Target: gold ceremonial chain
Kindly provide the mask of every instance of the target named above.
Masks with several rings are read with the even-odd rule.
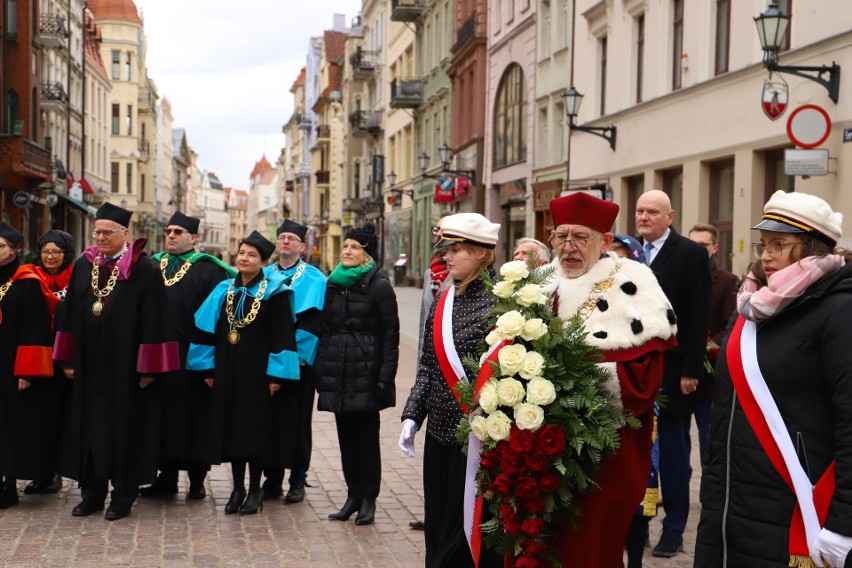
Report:
[[[1,302],[3,298],[11,286],[13,282],[11,279],[1,287],[0,288],[0,300]]]
[[[168,262],[169,253],[165,253],[161,258],[160,263],[160,267],[163,279],[166,287],[170,287],[180,281],[188,271],[191,265],[191,260],[195,255],[190,256],[184,263],[172,278],[167,278],[166,273],[166,269]]]
[[[306,269],[307,263],[302,261],[299,265],[290,281],[288,285],[292,287],[293,283],[303,274]]]
[[[93,262],[91,287],[94,295],[98,298],[92,306],[92,313],[96,316],[100,316],[103,311],[104,305],[102,301],[111,293],[118,279],[119,272],[118,261],[111,273],[106,285],[102,291],[98,286],[99,280],[99,256],[96,256]]]
[[[616,262],[615,267],[607,279],[595,284],[589,296],[588,300],[581,305],[578,311],[584,321],[588,319],[596,308],[599,300],[603,293],[610,289],[615,283],[614,275],[620,270],[621,264]]]
[[[229,286],[226,299],[226,310],[227,318],[230,328],[228,335],[228,341],[233,345],[237,344],[240,339],[239,333],[237,329],[242,328],[252,323],[256,317],[258,312],[268,284],[268,280],[264,277],[259,284],[257,293],[254,297],[249,313],[243,318],[239,320],[235,320],[233,303],[234,299],[234,290],[233,281]]]

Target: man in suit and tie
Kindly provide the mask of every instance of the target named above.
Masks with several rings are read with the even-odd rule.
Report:
[[[656,275],[677,316],[677,347],[666,352],[662,389],[667,401],[659,414],[658,425],[660,449],[660,480],[666,516],[663,521],[663,533],[653,551],[654,556],[672,557],[683,550],[683,534],[689,513],[690,455],[690,428],[694,394],[702,377],[707,335],[711,285],[706,249],[679,234],[671,226],[675,215],[668,196],[660,190],[650,190],[639,197],[636,208],[636,224],[643,241],[647,263]]]

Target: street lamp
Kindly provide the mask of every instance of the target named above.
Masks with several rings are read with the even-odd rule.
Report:
[[[396,185],[397,175],[392,169],[387,175],[388,184],[391,195],[394,199],[388,201],[392,205],[397,204],[397,198],[401,204],[401,194],[405,194],[412,198],[414,193],[413,189],[408,190],[400,188],[392,188]]]
[[[608,141],[612,150],[615,151],[616,147],[616,138],[617,130],[615,126],[601,127],[591,127],[578,125],[575,121],[584,96],[572,86],[562,94],[566,113],[569,121],[568,126],[571,131],[576,130],[590,133],[603,138]]]
[[[397,176],[393,170],[391,170],[387,175],[388,184],[389,186],[393,186],[396,184]]]
[[[754,18],[761,46],[764,52],[763,65],[771,72],[786,73],[804,78],[819,83],[827,89],[830,99],[836,104],[839,98],[840,76],[840,66],[833,62],[831,66],[784,66],[778,65],[779,52],[785,42],[786,33],[790,22],[790,16],[783,13],[778,7],[775,1],[771,1],[765,12]],[[822,76],[827,74],[827,79]]]
[[[439,157],[442,164],[442,169],[441,173],[450,174],[462,177],[468,180],[471,185],[476,185],[476,170],[453,170],[448,167],[452,156],[452,150],[445,141],[438,149]],[[440,179],[425,174],[430,158],[424,151],[418,158],[421,171],[423,177],[427,177],[435,179]]]

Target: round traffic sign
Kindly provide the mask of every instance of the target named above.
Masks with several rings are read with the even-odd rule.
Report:
[[[30,196],[27,192],[23,191],[17,191],[13,196],[13,203],[20,208],[24,208],[28,206],[30,202]]]
[[[787,122],[787,131],[789,139],[798,147],[807,149],[817,147],[827,139],[831,130],[831,121],[827,112],[822,108],[816,105],[808,104],[796,108],[791,114]]]

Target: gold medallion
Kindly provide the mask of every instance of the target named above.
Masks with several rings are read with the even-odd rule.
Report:
[[[102,314],[103,310],[103,303],[99,300],[97,300],[92,306],[92,312],[95,316],[99,316]]]
[[[228,334],[227,338],[230,344],[235,345],[239,342],[240,338],[239,332],[236,330],[231,330]]]

